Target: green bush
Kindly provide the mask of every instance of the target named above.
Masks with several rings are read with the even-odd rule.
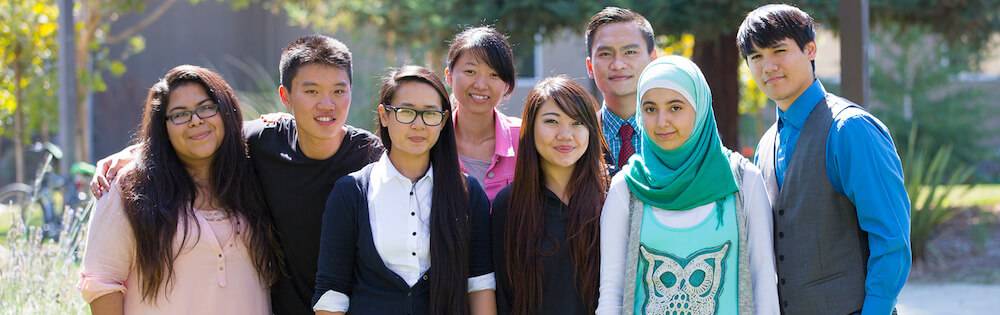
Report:
[[[940,232],[939,227],[954,217],[958,212],[944,204],[948,196],[966,191],[973,186],[959,185],[967,182],[973,174],[973,167],[960,163],[952,163],[952,150],[950,144],[939,147],[934,151],[917,149],[917,126],[913,125],[910,132],[909,142],[903,160],[904,184],[908,194],[911,207],[911,247],[914,261],[923,261],[927,256],[927,244]]]

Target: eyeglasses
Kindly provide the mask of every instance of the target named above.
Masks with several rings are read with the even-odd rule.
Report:
[[[181,111],[176,111],[171,113],[166,116],[166,119],[177,125],[181,125],[189,123],[195,114],[201,119],[206,119],[217,115],[219,111],[219,105],[214,103],[206,104],[196,107],[194,111],[187,110]]]
[[[412,124],[416,119],[419,115],[424,124],[428,126],[437,126],[443,123],[446,117],[447,110],[442,111],[432,110],[417,110],[409,108],[401,108],[383,104],[382,106],[387,110],[395,112],[395,118],[399,123],[408,124]]]

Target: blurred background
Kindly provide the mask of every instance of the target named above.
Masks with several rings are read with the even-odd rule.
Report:
[[[55,215],[83,214],[89,196],[78,191],[89,178],[87,164],[127,147],[135,132],[148,88],[173,66],[187,63],[216,69],[239,93],[247,120],[285,109],[277,99],[278,61],[282,47],[299,36],[316,32],[333,36],[345,42],[354,54],[353,102],[348,123],[371,130],[377,79],[390,67],[419,63],[442,73],[449,39],[466,26],[493,25],[510,36],[517,62],[518,78],[514,95],[500,107],[506,114],[519,117],[526,91],[546,76],[565,74],[584,84],[600,99],[583,63],[587,55],[583,32],[588,18],[606,5],[623,6],[645,15],[652,23],[660,53],[689,56],[703,69],[713,90],[715,110],[725,145],[748,155],[775,118],[774,105],[757,89],[735,45],[735,32],[746,13],[766,1],[731,1],[400,0],[279,1],[257,0],[217,1],[213,0],[0,0],[0,204],[0,254],[0,313],[86,313],[73,288],[76,245],[53,249],[59,231],[44,228],[52,219],[46,210],[32,219],[30,212],[48,207],[82,211],[54,211]],[[863,104],[889,127],[903,163],[912,208],[912,237],[915,264],[899,307],[908,314],[969,314],[996,310],[1000,288],[1000,136],[1000,0],[934,1],[873,0],[869,1],[788,1],[811,14],[820,23],[816,72],[828,90]],[[7,191],[22,191],[20,197],[4,199]],[[29,263],[46,257],[57,260],[51,264]],[[32,272],[41,273],[41,280],[24,277]],[[39,235],[32,237],[31,225],[37,225]]]

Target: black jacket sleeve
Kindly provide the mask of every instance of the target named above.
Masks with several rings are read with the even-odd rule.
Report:
[[[363,199],[361,188],[356,177],[348,175],[341,178],[337,181],[327,200],[323,216],[316,279],[316,286],[312,302],[312,306],[329,290],[337,291],[349,296],[353,287],[358,228],[357,215],[359,204]]]
[[[470,205],[469,214],[471,223],[470,269],[470,277],[474,277],[483,275],[494,272],[492,256],[492,244],[490,216],[490,204],[486,194],[478,182],[470,177],[467,177],[468,181]]]
[[[511,287],[508,282],[508,275],[506,267],[505,243],[505,237],[506,219],[510,195],[511,185],[508,185],[497,194],[493,202],[492,213],[492,222],[493,258],[497,288],[496,291],[497,313],[502,315],[511,313]]]

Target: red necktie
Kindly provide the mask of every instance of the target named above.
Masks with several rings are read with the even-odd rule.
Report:
[[[621,169],[624,165],[628,163],[628,159],[635,153],[635,150],[632,143],[632,139],[634,132],[634,130],[630,124],[626,123],[620,127],[619,132],[619,137],[621,141],[621,146],[620,151],[618,157],[618,169]]]

